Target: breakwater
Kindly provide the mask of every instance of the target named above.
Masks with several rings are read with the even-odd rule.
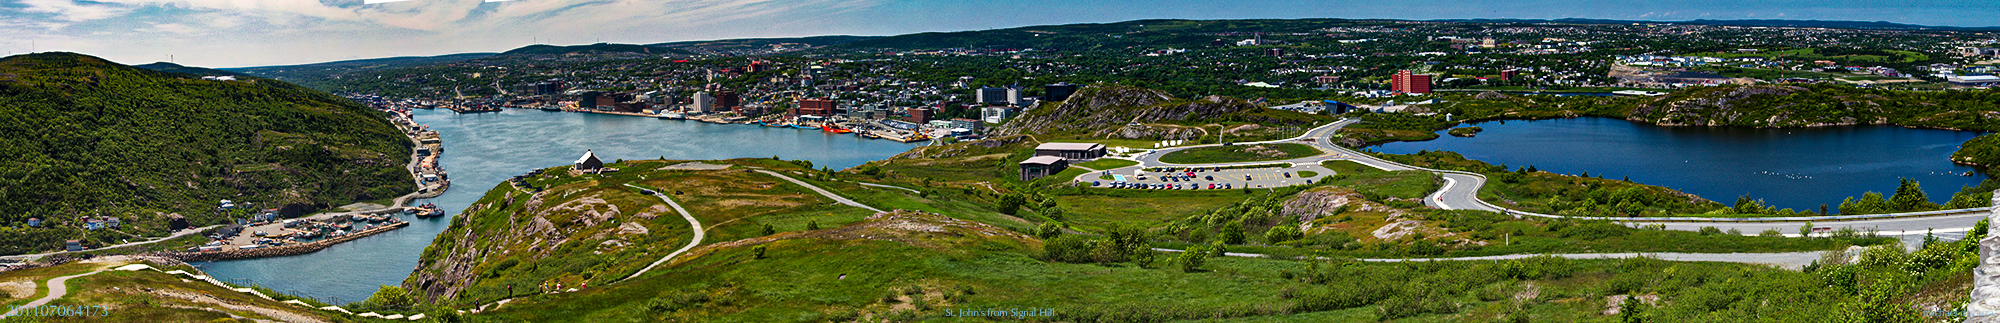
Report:
[[[171,256],[184,262],[231,260],[296,255],[315,252],[333,245],[408,226],[409,222],[395,222],[337,237],[333,237],[300,244],[253,249],[241,249],[203,252],[189,252],[175,253]]]

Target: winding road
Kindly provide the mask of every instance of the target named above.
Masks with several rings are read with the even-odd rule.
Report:
[[[1522,259],[1539,256],[1551,256],[1569,259],[1623,259],[1641,257],[1650,257],[1670,261],[1692,261],[1742,263],[1771,265],[1794,270],[1800,269],[1820,259],[1825,252],[1819,251],[1768,253],[1677,253],[1671,252],[1649,253],[1585,253],[1563,254],[1518,254],[1487,256],[1440,258],[1373,258],[1353,259],[1365,262],[1457,261],[1503,260]],[[1225,256],[1253,258],[1269,258],[1262,254],[1225,252]],[[1153,248],[1153,250],[1165,252],[1185,252],[1177,249]]]
[[[772,171],[761,169],[757,169],[754,171],[774,176],[804,187],[808,188],[836,201],[838,203],[862,208],[877,212],[885,212],[879,209],[865,205],[844,197],[839,196],[821,188],[793,178]]]

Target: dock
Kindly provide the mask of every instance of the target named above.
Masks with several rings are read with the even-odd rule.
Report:
[[[336,237],[327,238],[305,243],[287,245],[255,249],[229,249],[214,251],[179,252],[168,255],[184,262],[230,260],[297,255],[315,252],[333,245],[346,242],[376,234],[406,227],[409,222],[395,222],[380,226]]]

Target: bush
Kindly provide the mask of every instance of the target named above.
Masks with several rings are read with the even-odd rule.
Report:
[[[1096,241],[1083,236],[1071,235],[1064,235],[1046,241],[1044,245],[1044,260],[1073,263],[1083,263],[1092,261],[1091,252],[1094,248]]]
[[[1768,229],[1759,233],[1759,237],[1783,237],[1782,232],[1774,228]]]
[[[1304,235],[1297,227],[1288,225],[1281,225],[1269,229],[1265,234],[1266,242],[1273,244],[1300,239]]]
[[[1236,244],[1242,244],[1246,239],[1243,228],[1240,222],[1235,221],[1231,221],[1223,227],[1221,235],[1222,243],[1235,245]]]
[[[775,234],[776,232],[775,228],[769,224],[763,224],[759,234],[762,236],[767,236]]]
[[[767,245],[757,245],[750,250],[754,259],[765,259],[766,255]]]
[[[368,298],[365,302],[369,307],[378,309],[391,310],[406,310],[411,308],[415,303],[415,299],[409,295],[407,291],[398,286],[381,285],[378,290]]]
[[[1711,235],[1721,234],[1722,232],[1721,230],[1715,227],[1711,226],[1706,226],[1699,229],[1699,234],[1704,236]]]
[[[1201,247],[1192,247],[1177,255],[1174,261],[1184,272],[1192,272],[1199,271],[1204,264],[1208,256],[1208,251]]]
[[[1038,226],[1035,230],[1035,235],[1040,238],[1046,240],[1052,239],[1062,235],[1063,228],[1058,222],[1052,221],[1048,221]]]

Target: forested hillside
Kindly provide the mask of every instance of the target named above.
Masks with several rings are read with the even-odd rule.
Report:
[[[414,188],[403,166],[408,163],[410,142],[376,112],[342,98],[282,82],[248,77],[233,81],[201,80],[198,75],[151,71],[74,53],[41,53],[0,58],[0,228],[0,254],[54,249],[65,239],[87,238],[87,245],[165,232],[165,213],[180,213],[196,226],[225,222],[231,215],[215,211],[219,199],[254,202],[258,208],[281,208],[294,213],[405,194]],[[88,216],[122,217],[122,231],[93,232],[87,237],[75,229],[25,229],[25,220],[34,216],[48,221],[42,227],[75,228]]]

